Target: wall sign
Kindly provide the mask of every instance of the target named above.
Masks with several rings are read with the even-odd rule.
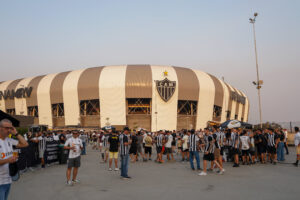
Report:
[[[4,100],[18,98],[26,98],[30,97],[33,89],[32,87],[27,87],[23,88],[20,88],[15,91],[14,89],[12,90],[10,90],[0,91],[0,99],[1,101],[4,97]]]
[[[171,81],[167,78],[163,79],[165,80],[156,80],[156,87],[157,91],[162,99],[166,102],[172,97],[175,91],[176,87],[176,81]],[[168,72],[166,70],[164,73],[163,71],[165,78],[168,74]]]
[[[242,96],[235,92],[231,92],[231,97],[230,95],[231,100],[237,101],[237,102],[242,104],[245,105],[246,98]]]

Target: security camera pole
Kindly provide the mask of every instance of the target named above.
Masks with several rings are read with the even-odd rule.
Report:
[[[262,129],[262,114],[261,103],[261,99],[260,92],[261,86],[263,83],[263,81],[259,79],[258,61],[257,54],[256,42],[255,25],[256,18],[258,15],[258,13],[254,13],[254,18],[250,18],[249,20],[251,24],[252,22],[253,27],[254,41],[255,52],[256,64],[257,79],[256,83],[254,80],[253,82],[254,86],[255,84],[258,91],[259,107],[260,122],[260,126]]]

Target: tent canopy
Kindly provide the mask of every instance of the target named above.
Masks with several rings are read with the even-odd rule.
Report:
[[[4,119],[7,119],[11,121],[13,125],[13,126],[18,127],[19,127],[20,122],[19,121],[8,114],[0,110],[0,121]]]

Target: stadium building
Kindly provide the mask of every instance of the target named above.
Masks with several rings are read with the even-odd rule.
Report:
[[[249,105],[248,99],[244,93],[212,75],[201,71],[187,68],[170,66],[138,65],[125,65],[121,66],[103,66],[40,76],[8,81],[0,82],[0,110],[12,115],[33,116],[36,124],[43,124],[53,128],[58,127],[76,126],[85,127],[101,127],[109,125],[120,127],[127,125],[131,128],[143,128],[153,131],[164,129],[168,130],[191,129],[198,129],[206,127],[208,123],[220,123],[230,119],[235,119],[246,122],[248,121]]]

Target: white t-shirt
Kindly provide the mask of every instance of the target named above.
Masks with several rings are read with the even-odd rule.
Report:
[[[15,140],[10,138],[6,138],[5,140],[0,139],[0,160],[4,160],[13,156],[13,147],[11,146],[15,146],[19,144],[18,140]],[[0,165],[0,185],[7,184],[11,184],[12,182],[12,180],[9,174],[9,163],[7,163],[3,165]]]
[[[188,142],[189,136],[188,135],[184,135],[182,139],[183,141],[183,146],[182,144],[183,150],[189,149],[188,148]]]
[[[244,150],[248,150],[250,148],[249,145],[250,140],[249,136],[245,136],[247,135],[243,136],[240,136],[240,141],[242,146],[241,149]]]
[[[83,147],[82,140],[77,137],[78,138],[71,137],[73,138],[70,138],[66,141],[65,146],[69,146],[70,147],[75,146],[75,150],[71,150],[70,148],[69,152],[69,158],[75,158],[80,156],[81,154],[81,147]]]
[[[295,135],[294,139],[294,143],[296,147],[300,144],[300,132],[299,132]]]
[[[168,136],[168,140],[166,144],[165,145],[166,148],[171,148],[172,146],[173,137],[174,136],[170,135]]]

